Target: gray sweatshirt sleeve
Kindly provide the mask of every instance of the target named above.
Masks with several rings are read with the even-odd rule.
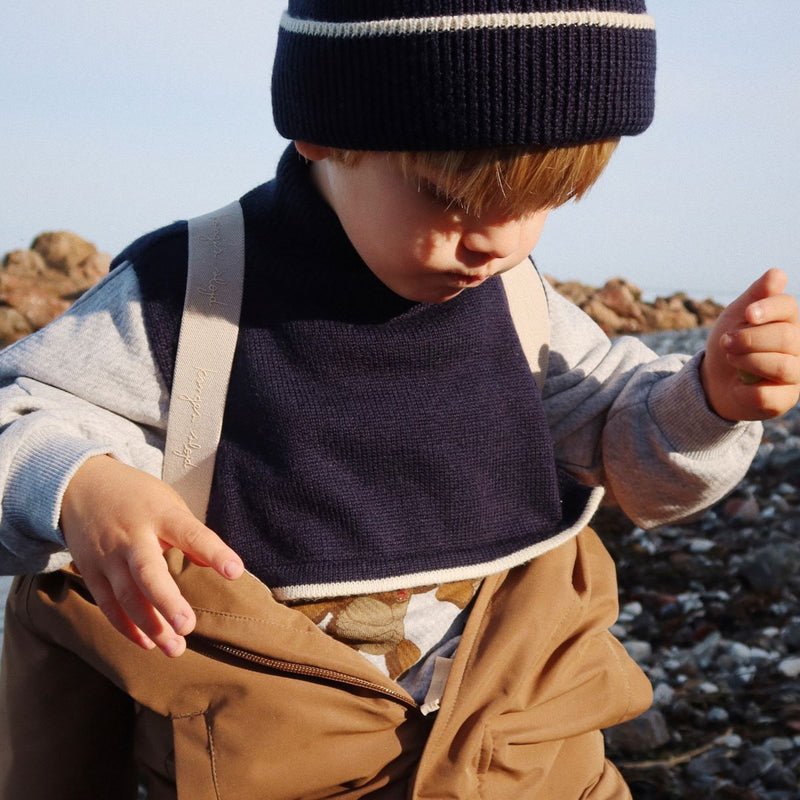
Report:
[[[708,406],[698,373],[702,355],[693,357],[673,355],[659,357],[637,339],[624,337],[611,341],[587,315],[547,286],[551,328],[551,346],[548,373],[543,393],[546,411],[555,442],[557,461],[569,472],[588,485],[604,485],[608,494],[635,523],[645,528],[686,518],[712,505],[735,487],[746,472],[761,440],[761,423],[731,423],[716,415]]]
[[[168,395],[152,359],[143,324],[138,283],[130,264],[123,264],[76,302],[68,312],[43,329],[0,352],[0,572],[8,574],[54,568],[65,561],[63,537],[59,525],[61,499],[71,477],[89,456],[108,454],[154,475],[160,475]]]

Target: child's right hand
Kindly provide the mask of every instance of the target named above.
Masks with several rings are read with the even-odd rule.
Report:
[[[226,578],[236,579],[245,571],[242,561],[217,535],[194,517],[180,496],[164,482],[107,456],[98,456],[89,459],[81,466],[69,483],[62,502],[61,527],[73,559],[96,603],[115,628],[135,643],[146,649],[158,646],[167,656],[179,656],[186,648],[184,636],[193,631],[196,621],[194,613],[170,574],[162,553],[176,546],[194,563],[211,567]]]

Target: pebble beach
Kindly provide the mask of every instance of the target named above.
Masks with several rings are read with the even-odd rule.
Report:
[[[626,777],[635,800],[793,800],[800,798],[800,547],[800,407],[796,407],[783,418],[766,422],[760,450],[744,480],[730,496],[692,522],[642,531],[615,510],[603,510],[594,523],[616,560],[620,589],[620,614],[614,632],[652,680],[655,700],[652,708],[638,719],[605,732],[608,753]],[[652,334],[644,338],[657,352],[695,352],[704,345],[704,330]]]

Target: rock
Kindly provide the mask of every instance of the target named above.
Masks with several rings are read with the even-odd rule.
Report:
[[[49,232],[37,236],[30,249],[12,251],[5,256],[0,274],[0,348],[42,327],[64,311],[83,293],[108,272],[110,257],[97,251],[94,245],[71,232]]]
[[[736,771],[736,776],[741,785],[746,785],[755,778],[766,773],[777,763],[776,758],[773,752],[767,748],[763,747],[753,747],[744,754],[741,762]]]
[[[620,278],[616,278],[609,281],[582,304],[581,308],[603,327],[618,333],[641,332],[647,329],[645,317],[640,300],[641,294],[640,290]]]
[[[791,657],[781,661],[778,665],[778,671],[783,675],[790,678],[795,678],[800,677],[800,657]]]
[[[42,233],[34,239],[30,249],[41,256],[49,269],[59,272],[68,277],[75,277],[76,273],[83,273],[85,283],[95,266],[91,259],[97,252],[95,246],[74,233],[61,231]],[[96,281],[101,275],[94,275],[90,282]]]
[[[774,753],[786,752],[791,750],[795,747],[792,739],[785,737],[770,737],[764,741],[764,746]]]
[[[654,687],[653,700],[653,707],[660,708],[669,707],[673,702],[675,695],[674,689],[667,683],[660,682]]]
[[[747,554],[744,558],[738,570],[739,574],[746,579],[752,588],[759,592],[778,595],[794,576],[800,566],[800,551],[795,544],[782,542],[767,545]]]
[[[689,541],[689,552],[693,554],[704,554],[710,552],[716,545],[715,541],[703,538],[694,538]]]
[[[698,326],[699,321],[696,315],[692,313],[687,304],[687,299],[684,294],[680,293],[666,298],[657,298],[648,312],[649,321],[651,330],[660,330],[664,329],[677,330],[693,328]]]
[[[752,524],[758,520],[760,516],[760,508],[757,499],[751,496],[740,497],[734,496],[725,502],[722,512],[725,518],[732,520],[737,520]]]
[[[624,318],[613,309],[608,307],[598,297],[591,297],[580,307],[588,315],[607,333],[623,334],[643,331],[643,324],[634,319]]]
[[[750,662],[752,655],[752,649],[747,645],[740,642],[733,642],[728,649],[728,654],[736,664],[743,665]]]
[[[720,314],[721,306],[717,303],[710,299],[706,299],[699,302],[688,298],[685,302],[687,310],[697,317],[699,326],[704,327],[711,327]]]
[[[800,478],[800,450],[792,448],[783,450],[772,450],[769,456],[768,463],[768,470],[772,473],[779,476],[783,479],[787,479],[797,482]]]
[[[655,615],[648,611],[644,611],[634,619],[630,626],[630,634],[632,638],[647,641],[651,641],[657,638],[660,630],[660,627]]]
[[[699,643],[695,645],[692,651],[699,666],[703,669],[707,669],[716,655],[722,641],[722,637],[720,633],[716,631],[711,633]]]
[[[712,724],[724,724],[728,722],[730,717],[726,709],[717,706],[710,708],[707,716],[708,722]]]
[[[20,339],[33,332],[34,329],[27,319],[16,309],[10,306],[0,305],[0,347]]]
[[[581,308],[597,290],[595,287],[589,286],[573,280],[564,282],[558,281],[551,276],[545,276],[546,280],[563,296]]]
[[[46,273],[34,278],[23,277],[7,273],[0,273],[0,302],[18,312],[26,321],[32,330],[37,330],[62,313],[71,305],[71,288],[49,280]]]
[[[645,664],[651,659],[652,653],[652,647],[650,643],[643,641],[631,640],[623,643],[628,655],[640,665]]]
[[[782,638],[788,648],[792,651],[800,651],[800,622],[795,621],[787,625],[782,632]]]
[[[666,722],[663,715],[659,710],[651,708],[637,718],[613,727],[604,732],[606,742],[608,747],[625,751],[630,753],[645,752],[659,748],[669,742],[670,737]]]
[[[697,778],[702,778],[708,776],[724,775],[729,770],[729,760],[724,752],[718,751],[711,751],[691,760],[688,766],[688,771],[691,776]]]
[[[733,750],[737,750],[743,746],[743,738],[737,734],[727,734],[719,740],[724,746]]]
[[[793,800],[797,799],[798,782],[797,777],[792,769],[780,764],[775,763],[763,776],[763,782],[766,788],[770,790],[784,790],[785,793],[778,795],[771,792],[768,796],[777,800],[778,797],[787,798]]]
[[[691,300],[683,293],[677,293],[665,298],[659,297],[652,304],[641,300],[642,292],[638,287],[622,278],[611,278],[602,288],[596,288],[574,281],[561,282],[551,276],[545,276],[552,286],[561,294],[576,304],[610,335],[615,334],[647,333],[656,331],[693,329],[712,325],[724,307],[709,299],[699,301]],[[677,348],[680,352],[686,348]]]

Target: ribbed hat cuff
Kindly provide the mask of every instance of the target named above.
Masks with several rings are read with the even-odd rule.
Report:
[[[305,0],[291,5],[281,24],[273,78],[273,111],[278,132],[289,138],[350,149],[395,150],[438,150],[538,144],[556,146],[640,133],[651,123],[654,107],[655,46],[654,24],[641,3],[618,1],[623,11],[561,10],[425,16],[419,6],[437,6],[433,3],[402,4],[418,8],[419,15],[375,20],[355,15],[342,19],[344,3],[338,4],[339,19],[330,19],[329,4]],[[380,6],[353,2],[350,7]],[[575,4],[550,2],[553,7]]]

